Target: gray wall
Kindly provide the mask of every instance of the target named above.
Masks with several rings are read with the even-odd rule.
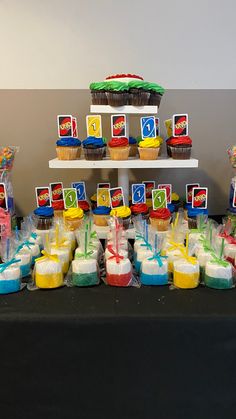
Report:
[[[44,186],[50,182],[63,180],[65,187],[72,181],[86,180],[88,195],[92,194],[95,190],[96,181],[109,180],[116,186],[116,170],[67,170],[49,169],[48,160],[55,157],[55,142],[57,137],[56,114],[72,114],[78,117],[79,125],[79,135],[82,140],[86,136],[85,117],[89,112],[90,98],[89,90],[0,90],[0,108],[1,144],[20,145],[20,151],[17,156],[13,173],[13,183],[18,216],[26,214],[35,207],[35,186]],[[209,207],[211,214],[223,214],[227,206],[229,183],[232,173],[226,152],[227,146],[235,143],[235,128],[236,90],[169,90],[163,98],[159,115],[162,121],[175,113],[188,112],[190,121],[190,134],[193,140],[193,157],[199,158],[199,169],[161,169],[130,170],[130,182],[154,179],[161,183],[172,183],[174,189],[183,196],[185,189],[185,184],[198,181],[203,186],[209,186]],[[132,117],[130,130],[133,135],[139,134],[139,121],[138,117]],[[109,116],[103,116],[104,135],[110,136]]]

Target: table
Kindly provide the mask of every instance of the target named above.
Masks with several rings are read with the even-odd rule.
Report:
[[[48,419],[83,419],[92,418],[111,419],[194,418],[221,419],[235,418],[236,410],[235,386],[236,382],[236,290],[219,291],[202,288],[190,291],[170,290],[166,287],[149,287],[122,289],[103,285],[93,288],[63,288],[51,291],[23,291],[17,294],[0,297],[0,364],[1,382],[0,405],[1,418]]]

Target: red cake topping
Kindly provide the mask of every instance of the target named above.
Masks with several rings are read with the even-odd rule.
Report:
[[[108,146],[113,147],[117,147],[128,146],[129,142],[128,138],[124,137],[121,137],[117,138],[115,137],[113,138],[109,141]]]
[[[165,220],[171,217],[171,213],[169,209],[167,208],[162,208],[155,210],[151,210],[150,214],[150,218],[154,218],[161,219]]]
[[[191,146],[192,145],[192,141],[190,137],[188,136],[182,136],[178,137],[171,137],[167,140],[167,144],[171,146],[182,145],[187,145]]]
[[[52,206],[54,210],[64,210],[64,201],[52,201]]]
[[[132,215],[133,214],[144,214],[148,213],[149,210],[147,204],[143,203],[139,203],[141,204],[135,204],[131,206]]]
[[[111,75],[106,77],[106,80],[108,80],[116,78],[131,78],[143,80],[143,77],[139,76],[140,75],[131,74],[127,73],[129,74],[124,74],[120,73],[122,74]]]
[[[89,203],[85,200],[80,200],[82,201],[78,201],[78,206],[84,211],[89,211],[90,209]]]

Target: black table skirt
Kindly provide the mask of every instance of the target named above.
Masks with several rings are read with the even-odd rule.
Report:
[[[191,291],[170,290],[166,287],[148,287],[124,289],[101,286],[88,289],[68,288],[51,291],[23,291],[17,294],[0,297],[0,377],[1,381],[0,402],[0,419],[7,419],[55,419],[101,419],[148,419],[152,418],[217,419],[236,418],[236,290],[218,291],[202,288]]]

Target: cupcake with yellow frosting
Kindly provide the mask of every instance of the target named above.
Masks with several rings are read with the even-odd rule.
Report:
[[[84,211],[80,208],[71,208],[69,209],[64,211],[63,214],[64,221],[65,225],[68,230],[73,231],[77,229],[81,226],[83,219],[84,215]]]
[[[131,216],[131,211],[129,207],[127,206],[121,206],[119,207],[111,209],[110,216],[121,218],[123,222],[123,226],[126,231],[129,228]]]
[[[161,142],[160,141],[159,137],[155,137],[157,138],[147,138],[139,142],[138,149],[141,161],[142,160],[156,160],[158,156],[160,149]]]

